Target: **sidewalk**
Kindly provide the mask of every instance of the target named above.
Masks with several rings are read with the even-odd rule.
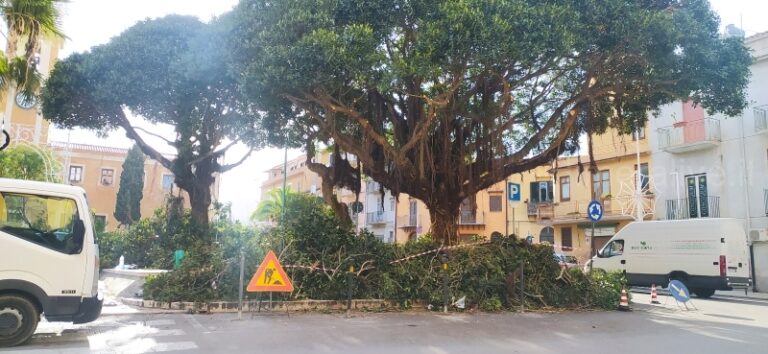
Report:
[[[756,293],[751,290],[748,290],[745,295],[745,291],[742,288],[738,290],[725,291],[723,290],[717,290],[715,293],[714,298],[722,297],[723,298],[731,298],[738,299],[736,298],[747,299],[764,300],[768,301],[768,293],[760,292]],[[642,287],[632,287],[630,290],[633,292],[637,293],[650,294],[650,288]],[[669,295],[669,292],[665,289],[661,288],[657,288],[657,293],[660,295]]]

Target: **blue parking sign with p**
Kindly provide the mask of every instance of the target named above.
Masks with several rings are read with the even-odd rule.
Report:
[[[508,183],[508,197],[509,201],[514,202],[520,202],[521,200],[521,191],[520,184],[509,182]]]

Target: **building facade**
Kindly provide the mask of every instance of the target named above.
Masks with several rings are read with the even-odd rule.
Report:
[[[653,177],[659,197],[664,201],[656,204],[657,219],[683,219],[720,217],[741,219],[748,232],[754,260],[753,265],[755,288],[762,291],[768,291],[768,193],[768,87],[763,79],[768,80],[768,33],[762,33],[745,39],[745,44],[752,49],[755,60],[751,67],[751,80],[747,89],[749,106],[740,117],[726,117],[720,114],[710,115],[703,109],[688,102],[679,102],[662,107],[659,117],[651,120],[651,144],[654,167]]]

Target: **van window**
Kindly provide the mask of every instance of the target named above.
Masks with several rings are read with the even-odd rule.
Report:
[[[605,257],[609,257],[618,256],[623,254],[624,245],[624,241],[622,240],[614,240],[603,249],[602,256]]]
[[[57,197],[18,193],[0,192],[0,231],[36,244],[67,254],[79,253],[82,248],[82,238],[78,241],[74,236],[74,224],[79,218],[76,201],[70,199]]]

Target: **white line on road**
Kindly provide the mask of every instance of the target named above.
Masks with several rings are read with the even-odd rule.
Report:
[[[63,348],[59,349],[39,349],[31,347],[25,348],[15,348],[11,353],[24,354],[72,354],[95,353],[133,353],[137,354],[176,351],[187,351],[199,348],[194,342],[188,341],[183,342],[178,342],[156,343],[146,346],[123,346],[115,348],[110,348],[92,349],[88,347]]]
[[[135,322],[141,324],[148,326],[171,326],[176,324],[175,320],[165,319],[161,319],[159,320],[155,320],[143,321]]]
[[[201,325],[194,316],[188,314],[184,316],[190,324],[197,330],[205,334],[210,333],[202,324]]]

